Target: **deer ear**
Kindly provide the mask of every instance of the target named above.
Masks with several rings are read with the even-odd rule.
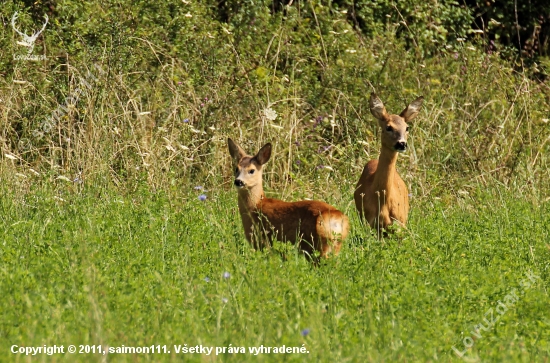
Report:
[[[246,156],[246,152],[237,144],[230,138],[228,138],[228,148],[231,156],[237,164],[244,156]]]
[[[271,143],[268,143],[262,147],[254,158],[258,161],[260,165],[264,165],[270,159],[271,155],[272,147]]]
[[[409,122],[413,120],[417,115],[422,105],[423,101],[423,96],[419,97],[410,104],[401,112],[400,116],[405,119],[405,122]]]
[[[369,102],[370,110],[373,116],[379,120],[382,121],[386,121],[388,117],[388,115],[383,103],[380,99],[375,93],[371,93],[371,94]]]

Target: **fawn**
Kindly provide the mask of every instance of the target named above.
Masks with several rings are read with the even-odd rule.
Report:
[[[261,249],[269,245],[273,239],[286,242],[298,243],[298,248],[307,256],[312,257],[314,252],[318,251],[321,257],[327,258],[331,251],[335,255],[339,253],[342,242],[347,236],[349,228],[348,218],[341,212],[334,207],[320,201],[309,201],[287,202],[271,198],[266,198],[262,186],[262,175],[263,165],[270,159],[272,148],[270,142],[263,146],[254,157],[247,154],[242,148],[229,138],[228,143],[228,148],[236,166],[234,183],[238,190],[238,204],[246,238],[253,247]]]
[[[372,93],[370,97],[370,110],[373,116],[377,119],[382,129],[381,140],[381,152],[378,160],[371,160],[365,165],[354,194],[355,204],[361,218],[365,219],[371,227],[377,229],[379,238],[382,229],[385,229],[395,221],[404,227],[407,221],[409,208],[408,188],[396,170],[397,155],[407,150],[408,123],[416,117],[423,102],[423,97],[417,98],[402,111],[400,115],[388,114],[381,100],[376,94]]]

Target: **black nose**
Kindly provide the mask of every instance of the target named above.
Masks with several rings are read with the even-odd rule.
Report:
[[[245,184],[241,181],[243,180],[237,179],[234,182],[235,186],[239,187],[243,187],[244,185]]]
[[[407,143],[403,141],[404,142],[397,142],[395,145],[395,149],[401,151],[405,151],[407,148]]]

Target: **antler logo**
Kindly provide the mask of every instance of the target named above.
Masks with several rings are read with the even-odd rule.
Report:
[[[24,46],[30,49],[28,51],[28,56],[30,56],[33,51],[35,43],[38,37],[43,31],[48,23],[49,19],[46,13],[44,17],[46,21],[40,30],[36,32],[31,36],[27,35],[16,28],[15,22],[18,17],[18,12],[15,12],[12,17],[11,23],[14,31],[18,33],[23,39],[22,41],[18,41],[17,44]]]

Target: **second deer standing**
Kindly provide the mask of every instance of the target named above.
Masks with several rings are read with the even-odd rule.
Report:
[[[394,221],[405,227],[408,217],[409,207],[408,188],[396,170],[397,155],[407,150],[408,123],[417,116],[423,101],[422,97],[417,98],[398,115],[388,113],[379,97],[372,93],[369,102],[371,112],[378,122],[382,130],[381,139],[381,152],[378,160],[372,160],[367,163],[357,184],[354,196],[356,207],[361,217],[368,222],[371,227],[376,229],[379,239],[383,230],[386,230]]]

